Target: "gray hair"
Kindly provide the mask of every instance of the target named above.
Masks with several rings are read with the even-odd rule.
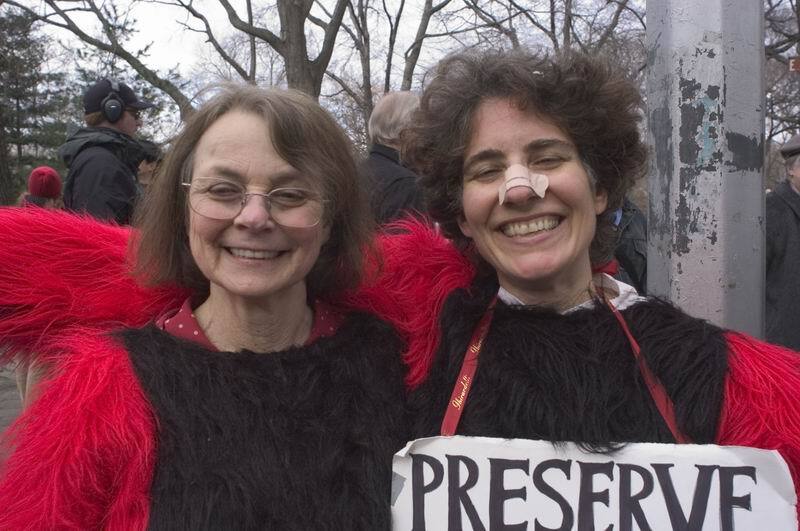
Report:
[[[371,144],[381,144],[393,147],[399,145],[401,133],[409,126],[413,113],[419,106],[419,95],[403,90],[402,92],[388,92],[377,103],[369,119],[368,130],[369,139]]]
[[[788,175],[795,167],[800,159],[800,154],[794,154],[784,159],[784,167]]]

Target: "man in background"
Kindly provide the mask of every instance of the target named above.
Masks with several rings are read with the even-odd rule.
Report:
[[[97,218],[124,224],[130,224],[135,202],[140,192],[136,177],[139,163],[144,157],[143,149],[133,137],[141,125],[140,111],[153,107],[151,103],[141,100],[126,84],[103,78],[91,86],[84,95],[84,120],[86,125],[71,136],[59,150],[59,154],[69,169],[64,190],[64,208],[75,211],[83,211]]]
[[[766,341],[783,345],[796,350],[800,350],[800,277],[797,272],[800,261],[800,135],[794,135],[780,150],[785,166],[787,176],[786,180],[778,184],[766,198],[766,292],[765,296],[766,316]]]
[[[618,235],[614,256],[620,266],[617,274],[613,275],[616,279],[633,286],[640,295],[646,295],[647,279],[647,219],[634,203],[626,197],[621,208],[614,213],[614,225]]]
[[[423,205],[421,193],[416,183],[417,175],[401,163],[399,154],[402,132],[408,127],[413,113],[419,105],[419,97],[412,92],[388,92],[377,103],[369,119],[368,134],[371,145],[369,155],[362,168],[368,184],[372,209],[377,223],[384,224],[403,216],[408,211],[422,211]]]

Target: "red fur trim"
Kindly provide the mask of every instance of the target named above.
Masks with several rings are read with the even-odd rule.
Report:
[[[404,220],[388,226],[389,232],[380,235],[377,241],[382,263],[377,273],[367,276],[372,278],[354,294],[345,299],[348,304],[374,313],[393,324],[407,343],[407,350],[404,357],[409,369],[406,379],[407,386],[413,387],[422,382],[428,371],[440,339],[439,318],[445,298],[455,289],[469,285],[475,273],[473,266],[452,244],[438,233],[432,226],[416,220]]]
[[[729,332],[725,335],[729,345],[729,372],[725,385],[725,397],[718,437],[718,444],[743,446],[778,450],[787,463],[793,478],[796,492],[800,493],[800,400],[797,395],[800,388],[800,353],[754,339],[739,333]],[[797,514],[800,518],[800,506]]]
[[[137,381],[126,351],[102,331],[83,328],[66,331],[60,336],[67,354],[51,361],[57,365],[57,375],[44,386],[40,396],[11,427],[3,442],[5,453],[13,448],[10,458],[3,464],[0,486],[0,530],[58,529],[85,529],[134,530],[146,528],[149,511],[149,491],[154,464],[155,446],[155,426],[154,415]]]
[[[130,275],[129,263],[126,259],[130,229],[106,224],[91,218],[54,210],[7,208],[0,210],[0,337],[13,349],[5,353],[5,360],[16,354],[46,350],[45,343],[62,329],[74,325],[98,326],[106,328],[119,325],[142,326],[167,308],[179,306],[186,296],[186,292],[173,287],[145,288],[136,283]]]

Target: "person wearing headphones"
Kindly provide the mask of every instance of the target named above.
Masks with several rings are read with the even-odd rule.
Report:
[[[145,151],[133,137],[141,125],[141,112],[155,105],[139,98],[127,84],[105,78],[96,82],[86,91],[83,97],[86,127],[81,128],[67,139],[66,143],[59,148],[59,155],[64,161],[68,169],[64,192],[64,203],[66,210],[83,211],[94,217],[124,225],[130,223],[135,202],[139,194],[139,188],[136,177],[139,164],[145,157]]]

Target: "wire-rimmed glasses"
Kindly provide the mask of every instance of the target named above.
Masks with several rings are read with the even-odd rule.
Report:
[[[294,228],[309,228],[320,224],[324,211],[324,201],[317,192],[301,188],[289,187],[276,188],[267,193],[255,192],[248,192],[246,188],[239,183],[223,179],[196,179],[181,184],[189,189],[189,205],[192,210],[203,217],[218,220],[232,220],[240,214],[251,196],[258,196],[262,198],[265,208],[274,222],[282,226]]]

